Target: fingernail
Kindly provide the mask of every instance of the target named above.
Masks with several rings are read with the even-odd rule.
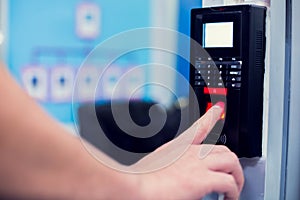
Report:
[[[226,103],[219,101],[221,102],[218,102],[214,105],[220,107],[224,112],[225,104]]]

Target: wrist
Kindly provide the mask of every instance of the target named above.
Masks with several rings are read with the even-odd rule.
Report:
[[[118,191],[121,191],[114,195],[117,199],[146,199],[144,198],[148,196],[146,194],[146,190],[144,187],[144,180],[145,182],[143,175],[139,174],[124,173],[120,172],[123,175],[119,176],[120,178],[117,191]],[[117,190],[115,190],[111,191],[114,192]]]
[[[158,199],[168,199],[168,196],[166,196],[163,189],[162,188],[165,183],[162,183],[163,180],[154,172],[150,172],[150,173],[141,174],[137,175],[137,179],[138,179],[136,188],[137,193],[136,194],[137,199],[151,200],[155,198]]]

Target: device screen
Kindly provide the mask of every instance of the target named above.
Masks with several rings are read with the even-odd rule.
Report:
[[[203,41],[202,43],[204,48],[219,48],[217,47],[226,48],[232,48],[233,46],[233,22],[219,22],[215,23],[204,23],[203,26]]]

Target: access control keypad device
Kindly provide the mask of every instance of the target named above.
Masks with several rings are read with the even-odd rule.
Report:
[[[197,99],[190,98],[190,109],[191,123],[200,117],[195,114],[196,106],[200,111],[200,115],[203,115],[208,109],[219,101],[223,101],[226,105],[225,110],[220,119],[212,130],[206,141],[206,142],[226,145],[240,157],[256,157],[262,155],[262,126],[263,104],[264,63],[265,55],[265,26],[266,8],[252,5],[239,5],[235,6],[229,6],[193,9],[191,12],[191,38],[202,46],[207,53],[203,54],[200,49],[191,43],[190,60],[191,60],[190,69],[190,83],[192,92],[196,94]]]

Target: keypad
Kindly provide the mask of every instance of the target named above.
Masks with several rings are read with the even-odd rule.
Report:
[[[195,77],[194,75],[195,82],[195,86],[201,86],[214,87],[219,88],[217,87],[237,88],[235,89],[241,88],[242,84],[241,82],[242,80],[242,61],[217,59],[219,60],[214,62],[210,59],[205,61],[200,59],[196,59],[195,66]],[[214,63],[215,65],[217,67],[214,67]]]

